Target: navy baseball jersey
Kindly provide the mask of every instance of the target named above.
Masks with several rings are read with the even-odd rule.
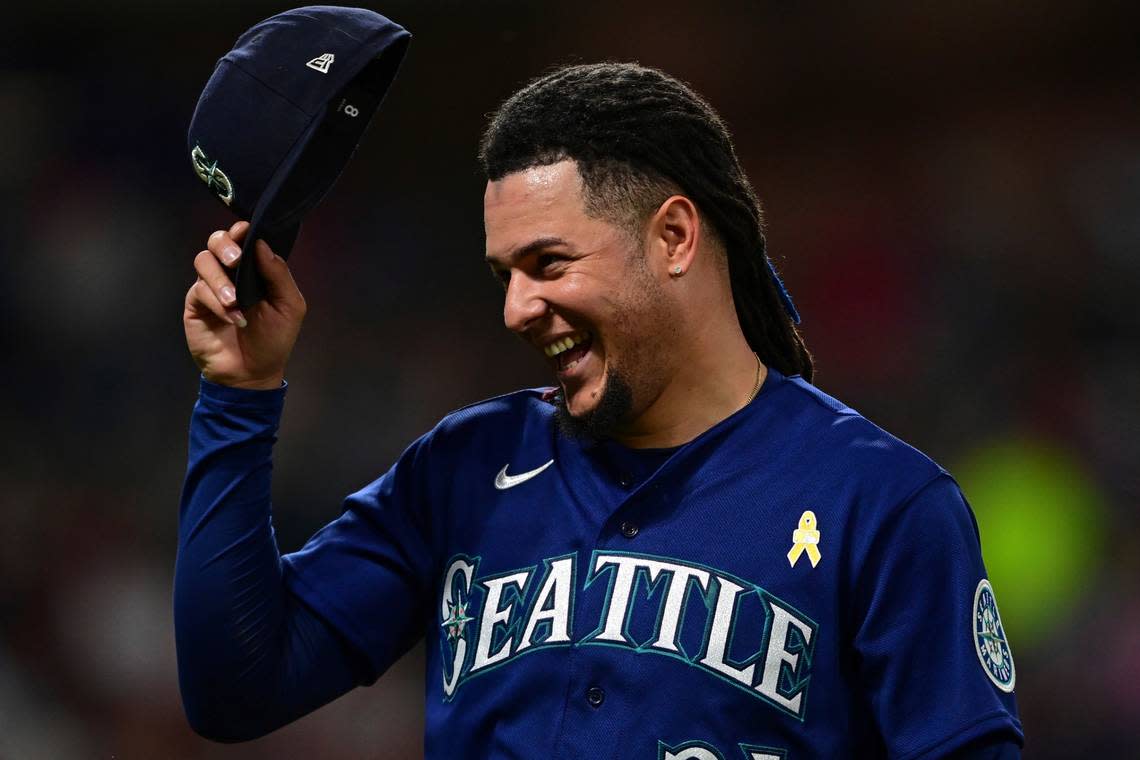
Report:
[[[429,758],[740,758],[935,757],[990,735],[1023,741],[1013,693],[1017,676],[993,590],[986,578],[975,521],[955,481],[933,461],[802,380],[771,369],[755,401],[685,445],[669,450],[630,450],[610,442],[589,443],[558,434],[552,405],[541,391],[521,391],[458,410],[413,444],[385,475],[347,499],[343,514],[283,561],[286,586],[348,642],[364,683],[374,679],[421,636],[427,639],[426,753]]]

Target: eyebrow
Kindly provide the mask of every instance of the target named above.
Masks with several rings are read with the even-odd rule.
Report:
[[[515,248],[502,257],[495,257],[489,254],[485,255],[485,262],[492,267],[499,266],[509,266],[513,263],[535,252],[549,248],[569,245],[565,240],[556,236],[548,236],[536,239],[522,246]]]

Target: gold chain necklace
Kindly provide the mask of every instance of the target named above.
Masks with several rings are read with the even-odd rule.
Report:
[[[754,357],[756,358],[757,364],[756,376],[754,386],[745,403],[745,407],[754,400],[761,386],[761,373],[762,365],[757,354],[754,353]]]

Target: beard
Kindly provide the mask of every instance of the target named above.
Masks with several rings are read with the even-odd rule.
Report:
[[[577,416],[573,415],[567,407],[564,390],[559,392],[556,403],[556,421],[559,431],[565,436],[589,442],[598,441],[608,438],[623,424],[629,421],[633,408],[633,387],[620,371],[613,369],[607,369],[601,398],[593,409]]]
[[[632,255],[628,290],[617,299],[619,306],[613,317],[612,331],[622,359],[619,366],[610,365],[606,369],[601,397],[593,409],[576,416],[567,408],[565,391],[560,388],[556,401],[556,424],[563,435],[588,442],[595,442],[609,438],[635,418],[635,401],[640,404],[657,396],[660,391],[659,381],[667,372],[655,358],[668,356],[670,347],[676,343],[677,330],[670,300],[649,272],[644,255]]]

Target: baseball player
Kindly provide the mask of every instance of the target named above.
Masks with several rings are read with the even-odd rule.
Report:
[[[497,110],[484,137],[486,261],[504,288],[504,323],[547,362],[557,381],[553,389],[523,390],[461,408],[410,445],[386,473],[345,500],[343,512],[297,552],[280,556],[269,514],[272,449],[285,400],[285,367],[307,307],[285,263],[263,242],[253,250],[269,295],[237,318],[230,275],[248,226],[242,222],[210,236],[185,302],[184,331],[203,380],[191,421],[189,465],[181,505],[175,608],[180,678],[187,716],[198,733],[223,742],[258,737],[377,677],[421,638],[427,641],[425,756],[432,758],[611,758],[757,760],[823,758],[1016,758],[1023,738],[1014,697],[1015,666],[982,560],[977,525],[954,479],[937,464],[812,385],[813,363],[796,327],[799,316],[765,253],[759,205],[721,120],[702,98],[663,72],[625,63],[565,67],[524,87]]]

